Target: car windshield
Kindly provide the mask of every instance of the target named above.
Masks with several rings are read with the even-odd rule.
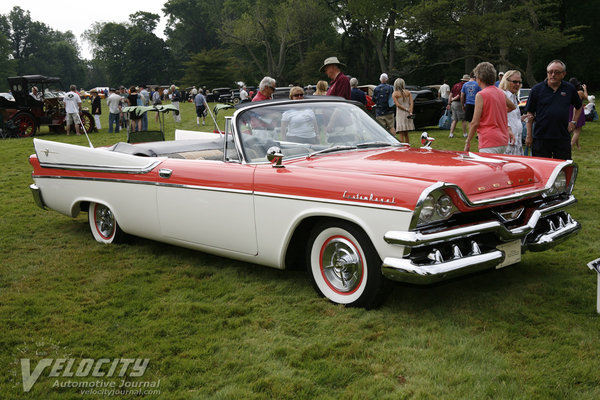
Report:
[[[267,104],[242,110],[237,118],[237,129],[240,135],[245,158],[249,162],[266,162],[267,150],[274,146],[279,147],[285,158],[317,156],[334,152],[355,150],[360,148],[396,146],[401,144],[371,117],[359,107],[350,103],[306,100],[307,101],[291,101],[275,105]]]

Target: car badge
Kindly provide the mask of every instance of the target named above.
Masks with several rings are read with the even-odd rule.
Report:
[[[494,214],[498,216],[503,223],[510,222],[516,220],[520,217],[524,210],[524,208],[522,207],[517,209],[508,211],[493,211]]]
[[[386,197],[376,196],[371,192],[369,195],[357,193],[352,193],[345,191],[342,197],[346,199],[352,200],[367,201],[380,203],[387,204],[395,204],[395,197]]]

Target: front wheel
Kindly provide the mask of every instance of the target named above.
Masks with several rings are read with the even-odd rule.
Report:
[[[377,306],[383,298],[384,292],[384,278],[381,272],[381,261],[371,242],[363,231],[344,221],[332,221],[319,224],[312,229],[307,250],[307,267],[316,291],[333,302],[350,306],[370,308]]]
[[[92,202],[89,206],[88,213],[88,219],[92,235],[96,241],[107,244],[118,243],[122,242],[125,236],[124,232],[120,228],[112,211],[110,208],[102,204]]]
[[[12,119],[13,122],[17,129],[17,133],[19,137],[30,137],[35,135],[37,128],[37,124],[35,118],[30,114],[26,112],[18,112]]]

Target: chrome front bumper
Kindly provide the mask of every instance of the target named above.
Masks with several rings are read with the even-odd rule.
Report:
[[[535,210],[525,224],[509,229],[496,220],[458,227],[432,233],[393,231],[388,232],[383,236],[387,243],[406,246],[409,250],[417,248],[426,249],[429,253],[427,262],[416,263],[408,256],[401,258],[386,257],[383,262],[382,272],[387,278],[397,281],[420,284],[428,284],[479,271],[496,267],[505,260],[504,250],[496,249],[480,250],[484,243],[480,240],[483,235],[493,235],[499,243],[521,240],[521,252],[529,251],[543,251],[559,243],[575,234],[581,229],[581,225],[561,209],[577,202],[571,195],[568,199],[543,209]],[[470,250],[463,256],[458,243],[470,242]],[[437,247],[449,247],[452,251],[444,257]]]
[[[36,184],[31,184],[29,187],[32,193],[35,202],[37,206],[45,210],[46,210],[46,206],[43,200],[40,189],[39,188]]]

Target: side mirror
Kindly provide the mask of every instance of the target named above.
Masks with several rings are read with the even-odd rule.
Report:
[[[282,161],[284,156],[281,150],[278,146],[271,146],[267,151],[267,158],[274,168],[284,168],[283,164],[282,166]]]

